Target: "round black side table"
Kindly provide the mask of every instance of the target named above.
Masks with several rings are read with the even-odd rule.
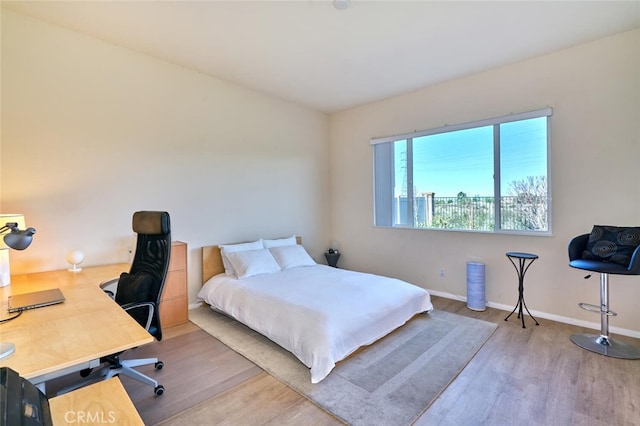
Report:
[[[507,252],[506,255],[515,268],[518,275],[519,282],[518,287],[518,292],[519,294],[518,301],[514,309],[505,319],[506,322],[512,314],[517,310],[518,310],[517,318],[522,319],[522,327],[526,329],[524,318],[523,307],[534,321],[535,325],[539,325],[538,321],[532,316],[527,307],[524,298],[524,277],[526,272],[531,265],[539,256],[531,253],[513,252]],[[517,266],[514,260],[515,258],[518,262]]]

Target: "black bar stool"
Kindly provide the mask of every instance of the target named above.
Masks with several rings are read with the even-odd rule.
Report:
[[[618,315],[609,308],[609,275],[640,275],[640,228],[636,227],[625,228],[621,227],[594,226],[591,234],[585,234],[575,237],[570,241],[568,249],[570,262],[569,267],[600,273],[600,305],[579,302],[579,306],[583,309],[600,314],[600,334],[580,333],[570,336],[571,341],[582,348],[605,356],[623,359],[640,359],[640,349],[621,341],[612,339],[609,335],[609,317]],[[628,265],[613,262],[613,256],[620,256],[620,248],[626,247],[630,255]],[[598,254],[606,255],[609,261],[603,261],[590,254],[589,242],[592,244],[591,250]],[[613,233],[615,237],[608,237],[605,233]],[[616,244],[611,243],[616,240]]]

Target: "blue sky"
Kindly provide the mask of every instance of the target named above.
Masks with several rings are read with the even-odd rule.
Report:
[[[476,128],[422,137],[414,139],[414,186],[417,192],[434,192],[437,197],[455,196],[462,191],[469,196],[480,195],[493,196],[493,126]],[[547,176],[546,117],[532,119],[502,124],[500,128],[501,136],[501,184],[503,196],[507,194],[510,182],[523,179],[529,176]],[[406,149],[402,143],[396,143],[396,193],[400,190],[400,186],[406,181],[402,174],[404,170],[404,153]]]

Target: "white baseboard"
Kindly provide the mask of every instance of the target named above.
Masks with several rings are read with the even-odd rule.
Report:
[[[567,324],[579,326],[600,331],[600,322],[590,322],[569,317],[561,316],[540,311],[530,310],[532,315],[537,318],[543,318]],[[635,338],[640,338],[640,331],[633,330],[609,326],[609,332]],[[466,298],[455,294],[428,289],[429,293],[435,296],[466,302]],[[514,306],[501,304],[488,301],[486,306],[493,308],[509,312],[513,310]]]

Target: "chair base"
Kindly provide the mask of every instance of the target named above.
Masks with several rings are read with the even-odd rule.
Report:
[[[86,374],[81,373],[82,377],[87,378],[85,380],[60,389],[57,393],[58,396],[80,388],[89,385],[121,375],[126,376],[147,385],[153,386],[156,396],[164,394],[164,386],[160,384],[154,379],[134,369],[134,367],[149,365],[154,364],[156,370],[160,370],[164,367],[164,363],[155,358],[119,360],[119,356],[113,356],[103,359],[103,365],[99,370],[95,371],[91,369],[84,370]]]
[[[123,375],[143,383],[154,387],[155,389],[158,385],[158,382],[154,379],[134,369],[134,367],[143,366],[151,364],[158,364],[158,358],[148,358],[146,359],[134,359],[120,360],[120,365],[117,367],[111,366],[107,366],[102,369],[101,375],[108,379],[118,375]]]
[[[592,334],[581,333],[572,335],[570,339],[573,343],[587,350],[606,356],[622,359],[640,359],[640,349],[625,343],[613,340],[605,336]]]

